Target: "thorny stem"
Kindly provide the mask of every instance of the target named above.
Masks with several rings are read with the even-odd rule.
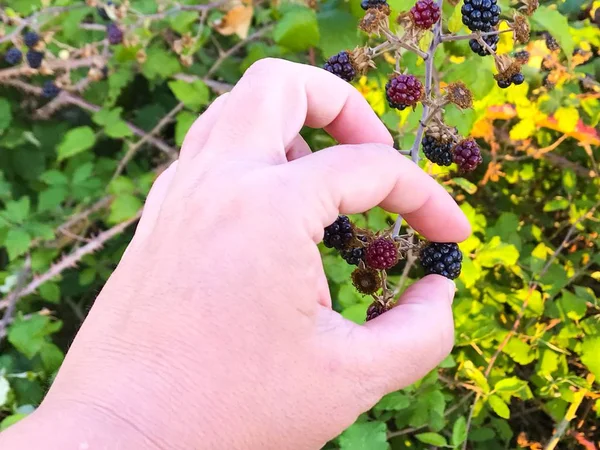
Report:
[[[441,35],[440,38],[441,42],[448,42],[453,41],[466,40],[477,39],[478,36],[488,36],[497,35],[508,32],[512,32],[514,30],[511,28],[504,30],[497,30],[489,32],[477,33],[472,33],[468,35]]]

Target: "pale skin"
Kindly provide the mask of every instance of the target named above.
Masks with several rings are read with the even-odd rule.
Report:
[[[438,183],[392,147],[392,136],[354,87],[321,69],[268,58],[253,65],[229,94],[219,97],[193,125],[181,149],[180,158],[155,181],[133,239],[119,265],[103,289],[71,347],[55,381],[42,404],[32,415],[0,434],[0,449],[317,449],[340,432],[387,393],[413,383],[435,367],[452,350],[454,284],[439,275],[427,276],[412,285],[401,297],[396,308],[362,326],[348,321],[331,309],[331,299],[317,244],[322,240],[324,228],[340,214],[364,212],[377,205],[404,216],[408,224],[432,241],[457,242],[469,237],[470,225],[455,202]],[[324,129],[341,144],[313,154],[298,133],[303,125]]]

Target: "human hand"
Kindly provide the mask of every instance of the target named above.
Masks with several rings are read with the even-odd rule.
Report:
[[[331,300],[317,245],[322,239],[324,227],[332,223],[339,213],[359,213],[377,205],[403,215],[410,225],[432,241],[455,242],[468,237],[470,225],[450,196],[428,175],[392,148],[392,137],[359,93],[349,84],[321,69],[277,60],[262,60],[251,67],[230,94],[221,97],[194,123],[182,147],[180,159],[158,178],[150,193],[136,233],[121,262],[101,292],[73,344],[51,390],[31,421],[13,427],[32,430],[72,428],[60,445],[45,448],[73,448],[65,442],[90,443],[90,448],[317,449],[344,429],[385,394],[418,380],[445,358],[453,343],[452,302],[454,283],[433,274],[410,286],[395,308],[362,326],[349,322],[331,309]],[[303,125],[326,129],[341,145],[312,154],[298,133]]]

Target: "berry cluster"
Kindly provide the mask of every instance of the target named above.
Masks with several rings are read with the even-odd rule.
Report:
[[[420,261],[422,266],[427,274],[438,274],[450,279],[455,279],[460,275],[461,269],[461,264],[463,257],[456,243],[439,243],[433,242],[424,247],[421,251],[420,256]]]
[[[42,97],[50,99],[56,97],[60,92],[60,90],[53,81],[47,81],[43,83],[42,92]]]
[[[439,21],[441,15],[439,6],[432,0],[418,0],[414,6],[411,9],[409,13],[412,21],[415,26],[424,30],[430,29],[435,23]]]
[[[464,173],[473,171],[482,161],[481,149],[473,138],[464,139],[454,144],[454,141],[449,139],[442,139],[426,133],[422,141],[422,148],[425,155],[431,162],[441,166],[449,166],[452,162],[456,163],[460,171]]]
[[[451,141],[445,141],[438,139],[431,135],[426,134],[422,140],[422,148],[427,159],[436,164],[442,166],[449,166],[453,161],[452,150],[453,146]]]
[[[524,77],[522,73],[516,73],[509,79],[501,79],[497,80],[497,85],[501,88],[505,89],[511,86],[511,84],[518,85],[522,84],[524,81]]]
[[[23,42],[28,49],[26,56],[27,63],[31,68],[38,69],[41,65],[45,53],[39,49],[40,37],[35,31],[28,31],[23,36]],[[6,53],[4,57],[6,63],[13,66],[19,64],[23,61],[23,53],[18,47],[11,47]]]

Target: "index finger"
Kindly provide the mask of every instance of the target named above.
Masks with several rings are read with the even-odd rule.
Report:
[[[304,125],[314,128],[323,128],[340,143],[355,144],[371,142],[392,145],[394,140],[389,132],[360,93],[351,85],[323,69],[281,60],[267,58],[253,64],[230,93],[219,118],[213,128],[204,152],[214,152],[227,157],[258,160],[278,164],[286,161],[285,150],[295,138]]]

